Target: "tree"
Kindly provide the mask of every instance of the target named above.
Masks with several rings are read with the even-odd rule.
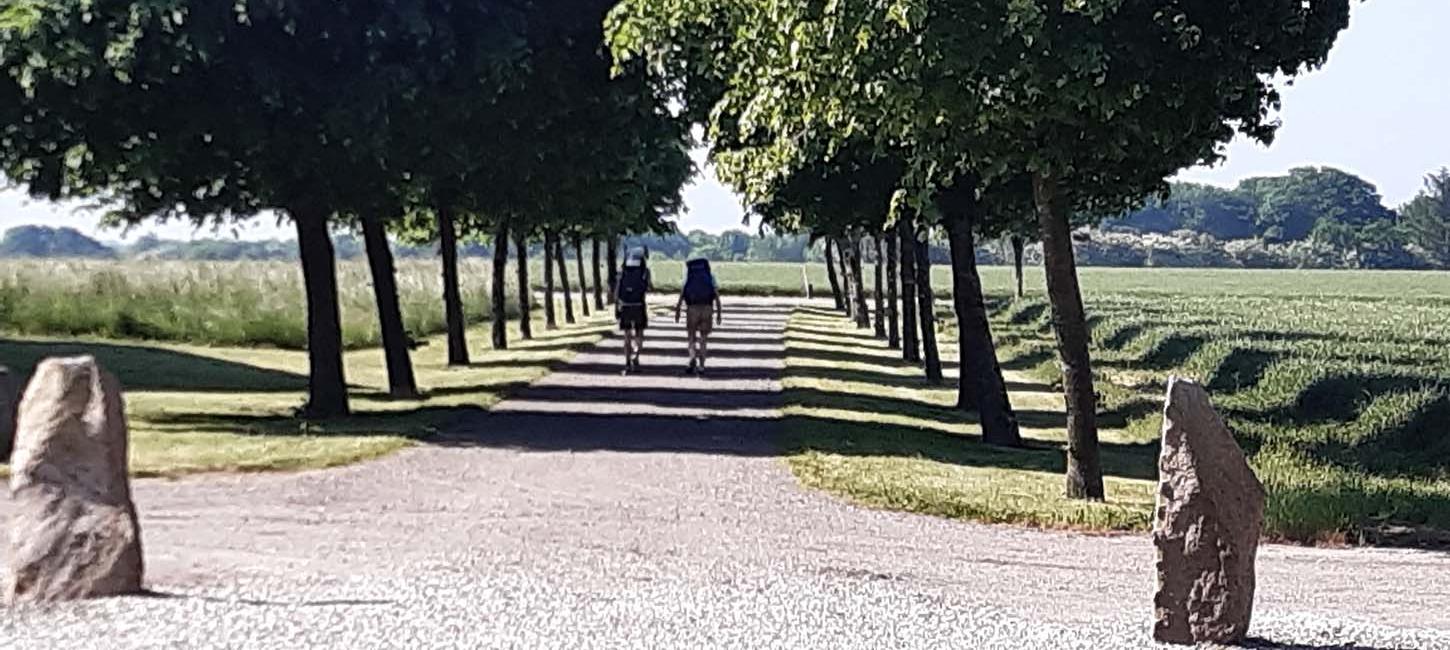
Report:
[[[439,246],[442,268],[448,365],[453,366],[467,366],[470,360],[466,339],[466,325],[460,290],[457,262],[457,236],[452,208],[442,201],[435,214],[438,231],[440,235]]]
[[[564,308],[564,319],[567,324],[575,324],[576,322],[573,306],[573,297],[567,269],[567,259],[563,241],[564,237],[556,233],[554,237],[554,258],[557,264],[557,271]]]
[[[117,252],[71,227],[55,228],[43,226],[26,225],[12,228],[6,231],[3,240],[0,240],[0,257],[6,258],[27,257],[46,257],[114,259]]]
[[[358,191],[391,186],[399,176],[388,163],[398,131],[389,126],[446,76],[466,77],[480,82],[513,68],[494,64],[515,59],[515,42],[507,38],[474,38],[477,33],[508,33],[516,10],[491,4],[445,7],[416,2],[372,4],[346,12],[294,0],[243,4],[178,2],[161,5],[124,0],[83,3],[21,3],[7,9],[8,27],[0,31],[0,122],[7,136],[0,160],[6,176],[44,199],[92,199],[107,204],[115,221],[186,219],[201,224],[248,219],[266,210],[277,210],[295,223],[308,305],[309,394],[305,414],[321,417],[344,415],[350,410],[342,363],[340,322],[331,228],[335,215],[348,212]]]
[[[862,253],[862,241],[859,235],[853,232],[838,240],[838,249],[843,251],[843,262],[846,266],[849,286],[849,293],[854,313],[854,319],[858,329],[868,329],[871,325],[871,315],[866,300],[863,276]]]
[[[881,235],[873,235],[869,240],[869,245],[872,250],[874,267],[874,285],[875,317],[874,324],[876,337],[882,339],[888,338],[886,322],[887,314],[885,291],[885,264],[882,240]],[[890,329],[895,330],[894,321]]]
[[[925,238],[920,238],[914,236],[912,240],[918,313],[917,314],[920,325],[920,339],[926,378],[928,382],[934,385],[943,382],[943,374],[937,345],[935,312],[933,292],[931,288],[931,264],[929,246]]]
[[[828,238],[824,240],[825,260],[827,275],[836,309],[840,310],[849,311],[848,303],[844,300],[841,286],[836,269],[836,262],[834,252],[835,247],[834,240]]]
[[[1328,167],[1300,167],[1292,169],[1286,176],[1250,178],[1240,182],[1239,190],[1253,196],[1257,203],[1257,225],[1264,238],[1273,241],[1297,241],[1309,237],[1319,223],[1339,224],[1356,228],[1380,221],[1395,219],[1393,212],[1384,207],[1380,196],[1374,185],[1352,174]]]
[[[591,237],[592,252],[591,263],[593,278],[593,284],[595,307],[596,311],[602,313],[605,308],[603,293],[601,267],[601,240],[597,237]]]
[[[519,306],[519,317],[520,335],[523,340],[533,340],[532,319],[532,291],[529,278],[528,235],[522,228],[516,228],[514,233],[516,257],[516,273],[517,295]]]
[[[501,216],[496,219],[493,241],[493,256],[490,297],[491,309],[491,341],[493,349],[503,350],[508,348],[506,305],[507,301],[505,285],[510,237],[509,220]]]
[[[389,395],[394,398],[411,399],[419,396],[412,365],[410,351],[411,346],[405,329],[397,290],[395,264],[386,233],[386,221],[374,211],[360,219],[363,232],[379,321],[389,385]]]
[[[897,221],[895,242],[898,249],[899,269],[899,280],[901,287],[902,321],[902,346],[903,360],[912,363],[920,363],[921,359],[916,312],[918,301],[917,296],[915,258],[915,226],[910,213],[906,212],[899,216]]]
[[[1443,169],[1426,177],[1424,190],[1401,209],[1402,219],[1410,241],[1421,249],[1430,260],[1443,268],[1450,267],[1450,169]]]
[[[572,243],[575,252],[577,276],[579,280],[580,300],[581,313],[584,318],[590,317],[588,278],[584,260],[584,249],[583,244],[584,240],[581,234],[576,231],[573,235]]]
[[[953,296],[959,331],[959,364],[958,409],[980,412],[984,442],[1005,446],[1020,446],[1022,441],[1014,410],[1010,403],[987,316],[982,285],[977,269],[975,230],[983,219],[983,204],[979,188],[971,177],[960,177],[957,184],[938,194],[938,203],[947,231],[952,258]]]
[[[1165,179],[1183,167],[1216,160],[1236,131],[1263,142],[1273,136],[1279,96],[1270,79],[1320,65],[1348,17],[1348,1],[1265,0],[1226,14],[1217,4],[1202,2],[1087,0],[1072,3],[1007,0],[926,0],[910,3],[839,0],[824,5],[806,0],[762,4],[725,0],[626,1],[614,14],[613,43],[618,52],[641,55],[665,75],[698,83],[700,95],[718,97],[712,134],[733,128],[739,140],[766,139],[741,159],[739,186],[755,193],[822,149],[820,137],[839,147],[864,136],[873,140],[877,151],[899,151],[905,165],[905,200],[919,210],[931,206],[935,193],[965,176],[988,188],[1024,173],[1031,177],[1044,250],[1049,299],[1064,377],[1068,424],[1067,494],[1072,497],[1102,499],[1101,467],[1097,461],[1096,401],[1087,346],[1087,328],[1069,233],[1073,214],[1116,214],[1165,189]]]

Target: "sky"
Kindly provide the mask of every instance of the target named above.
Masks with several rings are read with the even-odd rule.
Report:
[[[1325,66],[1283,89],[1282,127],[1271,147],[1238,140],[1228,147],[1226,161],[1212,168],[1195,168],[1182,172],[1178,179],[1229,186],[1246,177],[1281,173],[1301,165],[1332,166],[1360,175],[1378,186],[1388,206],[1401,205],[1421,189],[1425,174],[1450,165],[1450,78],[1443,66],[1450,58],[1450,40],[1443,32],[1450,23],[1450,0],[1355,0],[1349,28],[1341,34]],[[0,190],[0,230],[23,224],[69,225],[106,240],[130,239],[153,232],[166,238],[231,237],[233,232],[194,231],[185,224],[140,227],[123,237],[119,231],[98,232],[95,215],[76,204],[57,204],[29,200],[21,191]],[[682,229],[715,232],[742,227],[743,211],[736,196],[716,180],[701,151],[694,153],[702,174],[685,190],[686,213],[678,220]],[[292,237],[289,226],[277,226],[275,219],[261,218],[235,234],[248,239]]]

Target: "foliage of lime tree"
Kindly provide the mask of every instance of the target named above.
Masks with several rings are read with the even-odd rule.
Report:
[[[310,368],[308,414],[327,417],[349,412],[342,364],[336,279],[329,227],[336,215],[370,209],[399,175],[389,156],[395,138],[409,136],[393,127],[393,119],[432,92],[439,80],[461,75],[482,83],[515,55],[516,40],[506,37],[516,9],[495,3],[441,6],[427,2],[351,3],[339,7],[284,0],[264,3],[143,2],[130,0],[9,3],[0,33],[0,124],[4,140],[0,155],[5,175],[37,196],[55,200],[79,198],[104,202],[115,220],[185,219],[200,223],[245,219],[275,209],[295,222],[307,295]]]
[[[765,133],[771,140],[747,158],[718,157],[723,168],[734,166],[749,197],[817,152],[819,141],[872,137],[882,149],[904,150],[908,169],[902,181],[909,201],[924,208],[936,207],[935,193],[960,186],[961,203],[980,197],[981,188],[1024,173],[1031,175],[1067,401],[1069,497],[1103,498],[1087,328],[1070,240],[1070,215],[1115,213],[1164,188],[1164,179],[1183,167],[1212,160],[1236,132],[1264,142],[1273,136],[1279,95],[1271,78],[1322,64],[1333,41],[1348,22],[1348,1],[1265,0],[1226,11],[1214,1],[1028,0],[861,0],[750,2],[742,0],[630,0],[620,6],[612,34],[617,52],[641,57],[668,78],[727,81],[715,113],[739,116],[712,129],[732,129],[743,142]],[[701,74],[713,68],[727,74]]]

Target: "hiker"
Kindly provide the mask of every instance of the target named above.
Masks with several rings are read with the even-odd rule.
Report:
[[[712,324],[720,324],[723,313],[717,284],[706,259],[694,259],[686,263],[686,279],[675,309],[675,320],[679,323],[682,306],[685,310],[689,352],[688,374],[704,374],[707,355],[707,341],[712,329]]]
[[[629,251],[615,289],[616,303],[616,315],[620,328],[624,335],[625,374],[639,369],[640,364],[639,359],[644,340],[644,332],[648,323],[646,300],[647,294],[651,287],[651,280],[646,261],[648,253],[644,248],[637,248]]]

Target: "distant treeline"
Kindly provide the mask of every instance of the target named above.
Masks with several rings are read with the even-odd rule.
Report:
[[[1150,200],[1141,209],[1104,221],[1078,238],[1078,263],[1090,266],[1145,266],[1286,268],[1450,268],[1450,171],[1429,175],[1424,192],[1398,209],[1387,208],[1374,185],[1352,174],[1331,168],[1303,167],[1280,176],[1254,177],[1230,189],[1191,183],[1174,183],[1168,196]],[[180,241],[147,236],[127,245],[107,245],[70,228],[23,226],[10,229],[0,241],[0,257],[57,257],[180,260],[292,260],[298,255],[295,241],[207,239]],[[701,257],[716,261],[822,262],[823,246],[806,234],[765,234],[731,230],[717,235],[701,231],[630,236],[623,245],[648,247],[653,257],[676,260]],[[363,257],[363,241],[349,233],[333,237],[339,259]],[[984,264],[1010,264],[1008,248],[988,242],[977,253]],[[432,257],[437,253],[433,246],[394,245],[394,254],[399,258]],[[461,257],[491,256],[490,244],[460,243]],[[934,241],[930,252],[935,263],[950,263],[945,242]],[[1027,248],[1027,262],[1038,263],[1041,253],[1033,245]],[[530,255],[542,255],[537,242]]]

